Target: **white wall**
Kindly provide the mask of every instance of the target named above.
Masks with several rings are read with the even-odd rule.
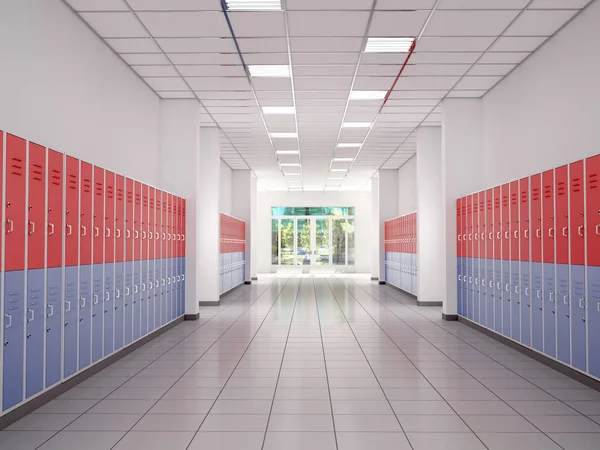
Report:
[[[232,170],[226,163],[221,160],[220,163],[220,181],[219,202],[220,212],[230,215],[232,215]]]
[[[414,156],[398,169],[398,215],[400,216],[417,211],[417,157]]]
[[[358,192],[275,192],[259,191],[257,195],[258,252],[258,273],[271,273],[271,207],[314,206],[341,206],[355,207],[356,232],[355,241],[355,272],[360,273],[371,273],[371,195],[370,191]]]
[[[98,38],[62,2],[54,0],[1,0],[0,6],[0,126],[6,131],[153,185],[159,185],[159,98]]]
[[[600,42],[600,2],[595,2],[541,48],[487,95],[483,98],[484,136],[484,164],[485,184],[481,189],[559,166],[600,152],[600,109],[598,105],[600,98],[600,52],[597,47]]]

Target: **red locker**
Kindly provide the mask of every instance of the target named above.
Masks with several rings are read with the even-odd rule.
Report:
[[[462,206],[461,199],[457,199],[456,204],[456,233],[457,237],[456,241],[457,249],[457,257],[463,257],[462,250],[462,238],[461,207]]]
[[[532,235],[531,256],[532,262],[542,262],[542,234],[543,230],[542,223],[542,202],[541,179],[541,174],[537,174],[532,176],[530,180],[531,202],[531,231]]]
[[[155,192],[155,249],[155,258],[160,260],[162,249],[162,191],[156,189]]]
[[[168,195],[165,191],[161,193],[162,203],[162,222],[161,226],[162,230],[162,258],[164,259],[169,257],[167,251],[168,247],[167,243],[168,223],[168,208],[167,201]]]
[[[168,224],[167,229],[167,249],[168,259],[173,257],[173,215],[173,198],[172,194],[167,194],[167,212],[168,216],[167,221]]]
[[[148,260],[149,250],[148,228],[149,226],[149,186],[145,185],[142,185],[142,197],[141,232],[141,240],[142,252],[141,254],[142,260]]]
[[[92,251],[93,219],[93,181],[92,183],[93,170],[92,165],[82,161],[81,166],[80,221],[80,265],[88,265],[92,264]]]
[[[115,184],[116,188],[116,198],[115,221],[115,262],[124,262],[124,250],[125,252],[124,239],[126,234],[125,219],[125,181],[124,177],[120,175],[116,175],[116,180]]]
[[[473,219],[472,217],[473,227],[472,243],[473,251],[473,258],[480,258],[479,238],[480,232],[480,226],[479,219],[480,215],[479,206],[479,193],[477,193],[472,195],[473,199]]]
[[[584,190],[584,161],[579,161],[571,164],[569,168],[570,176],[570,238],[571,264],[585,266],[585,213]]]
[[[22,139],[7,133],[6,138],[6,155],[5,232],[5,271],[25,270],[25,234],[26,226],[25,222],[26,210],[26,141]]]
[[[486,192],[486,259],[495,259],[494,250],[495,236],[494,215],[494,198],[493,189],[488,189]]]
[[[502,260],[502,234],[503,226],[502,228],[501,205],[502,200],[501,197],[501,188],[496,186],[493,190],[494,200],[494,238],[495,236],[494,245],[494,259],[498,260]]]
[[[501,210],[502,217],[501,224],[502,222],[501,229],[502,233],[501,234],[502,239],[501,250],[501,260],[510,260],[510,191],[509,183],[501,186],[501,199],[502,203]]]
[[[520,249],[520,261],[526,262],[530,261],[530,237],[531,229],[530,222],[529,201],[530,197],[529,180],[528,178],[521,179],[519,184],[520,196],[519,203],[520,201],[520,212],[519,227],[520,233],[519,237]]]
[[[125,185],[126,193],[126,216],[125,225],[125,255],[126,261],[133,261],[134,257],[134,192],[134,181],[126,177]]]
[[[142,183],[135,181],[134,184],[134,216],[133,220],[134,248],[134,260],[138,261],[141,260],[142,254],[142,242],[141,237],[142,226],[141,222],[142,216]]]
[[[106,170],[105,175],[105,263],[113,263],[115,260],[115,174]]]
[[[182,257],[183,239],[183,220],[182,222],[183,214],[183,208],[182,204],[183,202],[181,198],[178,198],[178,248],[177,257]]]
[[[466,215],[466,225],[467,241],[466,243],[467,247],[466,254],[467,258],[473,258],[473,196],[469,195],[466,199],[467,208]]]
[[[104,216],[105,184],[104,178],[105,172],[101,167],[94,166],[94,199],[93,232],[93,260],[94,264],[102,264],[104,261],[104,252],[105,220]]]
[[[63,154],[50,149],[48,149],[48,213],[47,217],[48,227],[47,250],[47,267],[62,267],[63,232],[63,185],[64,181]]]
[[[155,216],[156,208],[156,192],[155,188],[151,187],[149,189],[149,214],[147,232],[148,230],[149,248],[149,254],[148,256],[150,260],[155,259],[155,250],[156,226],[156,214]]]
[[[40,145],[30,142],[29,145],[29,164],[28,179],[29,180],[28,203],[28,269],[37,269],[44,268],[45,261],[44,250],[46,233],[45,231],[46,223],[45,219],[46,205],[45,195],[46,187],[46,149]]]
[[[4,148],[4,132],[0,130],[0,174],[3,174]],[[3,186],[2,180],[0,177],[0,199],[2,198],[2,194]],[[2,239],[0,239],[0,259],[2,255]],[[0,269],[1,271],[1,267],[0,265]]]
[[[519,209],[520,205],[519,200],[519,181],[514,181],[510,183],[510,261],[519,261],[519,244],[520,240],[519,231]]]
[[[600,266],[600,237],[600,155],[586,159],[586,200],[587,214],[586,218],[587,224],[587,265],[592,266]]]
[[[485,192],[479,192],[479,199],[479,236],[478,235],[479,242],[479,258],[486,258],[486,213]]]
[[[556,218],[556,228],[558,232],[556,234],[556,262],[559,264],[569,264],[569,214],[568,191],[568,166],[562,166],[554,170],[555,172]]]
[[[182,228],[183,238],[182,253],[182,257],[185,257],[186,253],[186,219],[187,215],[186,208],[186,200],[182,198]]]
[[[66,156],[66,194],[65,217],[65,266],[77,266],[79,257],[79,235],[78,231],[79,227],[79,201],[80,189],[79,160],[69,156]]]
[[[542,203],[543,207],[542,226],[542,233],[543,237],[542,241],[543,249],[543,263],[554,263],[554,242],[555,238],[554,209],[555,209],[554,202],[554,174],[552,170],[542,173],[542,180],[543,194]]]
[[[462,254],[464,258],[468,257],[467,241],[468,237],[467,210],[467,200],[465,196],[461,200],[461,217],[462,239]]]
[[[414,228],[413,235],[413,253],[416,254],[417,252],[417,215],[415,212],[413,215],[413,224]]]

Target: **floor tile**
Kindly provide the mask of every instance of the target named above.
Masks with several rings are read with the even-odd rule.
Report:
[[[561,433],[600,433],[600,425],[584,416],[561,416],[539,415],[534,415],[530,416],[524,416],[543,432],[548,433],[552,432]]]
[[[156,413],[161,414],[207,414],[214,402],[211,400],[159,400],[149,411],[150,414]]]
[[[160,431],[183,432],[197,432],[201,424],[205,417],[205,414],[179,414],[175,415],[171,414],[147,414],[137,423],[133,429],[133,431]]]
[[[187,450],[261,450],[264,438],[264,432],[204,432],[200,431],[194,438]]]
[[[377,415],[381,414],[388,415],[393,413],[389,403],[385,401],[332,401],[332,405],[334,414],[370,414]]]
[[[395,414],[400,415],[440,415],[442,414],[455,415],[455,413],[446,402],[442,401],[391,401],[392,408],[394,409]]]
[[[272,414],[269,420],[268,432],[316,432],[333,431],[333,423],[331,415],[295,415],[291,414],[281,415]]]
[[[265,431],[267,426],[268,415],[241,415],[209,414],[205,420],[201,427],[201,431],[211,431],[230,432],[237,431],[244,432]]]
[[[408,438],[414,450],[486,450],[486,448],[477,437],[474,433],[407,433]]]
[[[596,433],[548,433],[549,438],[550,438],[561,446],[565,450],[597,450],[600,436]]]
[[[140,431],[131,431],[125,435],[121,441],[114,447],[114,450],[166,450],[186,450],[194,435],[192,432],[164,432],[154,431],[150,432]]]
[[[98,414],[99,413],[105,413],[144,414],[150,410],[156,402],[156,400],[107,400],[102,401],[89,410],[90,413]]]
[[[0,450],[33,450],[39,447],[43,443],[52,437],[56,433],[53,431],[0,431]]]
[[[531,432],[536,433],[540,431],[532,425],[532,424],[520,415],[461,415],[462,418],[473,431],[477,433],[482,432],[488,432],[511,433],[515,432],[526,433]]]
[[[283,449],[288,450],[336,450],[336,444],[335,437],[333,432],[267,432],[263,450],[279,450]]]
[[[126,414],[122,413],[102,414],[87,413],[81,416],[67,427],[66,431],[129,431],[133,426],[142,416],[142,414]]]
[[[79,414],[29,414],[15,423],[6,428],[7,431],[58,431],[62,429],[79,417]]]
[[[378,433],[356,432],[339,432],[338,430],[337,435],[338,450],[363,450],[367,449],[386,450],[410,450],[411,447],[404,433]]]
[[[408,400],[429,401],[436,400],[441,401],[443,399],[433,387],[428,389],[385,389],[385,394],[388,400]]]
[[[343,432],[350,432],[354,431],[359,432],[401,432],[402,430],[397,418],[393,415],[335,415],[334,418],[336,431]]]
[[[600,415],[600,401],[567,401],[566,403],[573,408],[582,414],[587,415]]]
[[[458,415],[397,415],[398,419],[405,432],[470,432],[469,428],[468,428]]]
[[[530,450],[534,449],[553,450],[559,450],[562,448],[555,444],[552,440],[542,433],[478,433],[479,438],[483,441],[489,450]]]
[[[59,414],[82,414],[98,403],[98,400],[63,400],[55,399],[46,404],[34,411],[34,413]]]
[[[331,414],[331,404],[329,400],[275,400],[273,404],[272,414]]]
[[[460,415],[513,415],[517,413],[512,408],[502,401],[477,401],[457,400],[449,401],[450,406]]]
[[[123,436],[125,432],[105,431],[62,431],[38,448],[41,450],[58,450],[75,449],[98,450],[110,450]]]
[[[523,415],[580,415],[577,411],[566,404],[558,401],[508,401],[507,403],[519,413]]]
[[[213,414],[269,414],[271,410],[272,400],[226,400],[218,399],[210,411]]]

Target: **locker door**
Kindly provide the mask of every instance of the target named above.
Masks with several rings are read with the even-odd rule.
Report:
[[[541,174],[537,174],[530,177],[531,203],[531,233],[532,238],[531,247],[531,274],[532,320],[531,325],[532,345],[534,349],[543,352],[543,344],[544,340],[543,327],[544,306],[543,287],[543,270],[542,247],[542,235],[543,231],[542,216],[542,197]]]
[[[125,238],[126,234],[125,213],[125,178],[120,175],[116,175],[115,188],[116,196],[114,241],[115,239],[115,266],[114,285],[115,291],[113,308],[115,317],[114,326],[114,349],[116,351],[123,347],[124,339],[124,318],[125,278],[125,267],[124,263],[125,259]]]
[[[511,336],[511,296],[510,282],[511,278],[510,267],[510,185],[506,184],[501,186],[502,206],[501,214],[502,216],[502,233],[501,237],[502,241],[501,247],[502,271],[501,277],[502,301],[502,334],[507,337]]]
[[[494,221],[495,225],[494,258],[494,284],[495,288],[494,307],[494,330],[499,333],[502,333],[502,323],[503,297],[504,299],[502,281],[502,233],[503,231],[502,214],[501,202],[502,204],[501,187],[494,187]]]
[[[127,346],[133,342],[133,327],[134,315],[133,311],[134,307],[134,221],[134,181],[126,177],[125,184],[125,259],[124,265],[125,267],[124,306],[124,345]]]
[[[103,352],[104,356],[110,355],[114,350],[114,329],[115,311],[114,307],[115,303],[114,299],[115,295],[115,237],[116,233],[115,228],[115,174],[106,170],[105,177],[105,250],[103,308],[104,322],[103,326],[104,336],[104,345]]]
[[[486,327],[492,330],[494,329],[495,297],[494,270],[495,225],[494,220],[494,193],[493,189],[487,189],[486,194],[486,261],[485,284],[486,288],[485,292],[486,302]]]
[[[27,269],[27,300],[26,323],[26,399],[36,394],[42,390],[44,386],[43,372],[44,348],[45,282],[45,265],[46,223],[45,219],[46,207],[45,191],[46,187],[46,148],[30,142],[29,146],[28,171],[28,211],[27,244],[28,248]]]
[[[520,180],[519,187],[520,192],[519,203],[520,214],[519,223],[520,277],[519,287],[521,308],[521,343],[527,346],[531,346],[531,313],[532,309],[531,298],[530,256],[531,232],[530,209],[530,199],[529,178],[524,178]]]
[[[479,221],[480,215],[480,193],[473,194],[473,276],[474,296],[473,301],[474,305],[473,314],[473,320],[478,323],[480,323],[480,300],[481,296],[480,281],[480,239],[479,241],[481,226]]]
[[[24,351],[25,335],[24,330],[25,312],[25,247],[26,225],[26,141],[10,134],[5,134],[6,165],[5,170],[5,195],[4,214],[5,220],[4,265],[5,269],[4,280],[4,305],[3,386],[3,410],[9,409],[23,401],[24,381]]]
[[[462,290],[462,300],[463,304],[462,309],[464,318],[468,316],[468,289],[469,291],[467,263],[468,261],[468,233],[467,210],[467,198],[463,197],[461,200],[461,214],[462,236],[462,271],[463,275]]]
[[[134,184],[134,200],[133,234],[134,266],[133,293],[133,318],[134,322],[133,329],[133,340],[137,341],[141,336],[142,311],[141,306],[141,272],[142,242],[141,237],[142,226],[141,222],[142,218],[142,184],[136,181]]]
[[[82,370],[91,364],[92,303],[93,288],[92,282],[93,268],[92,264],[93,218],[93,200],[94,194],[93,179],[93,169],[91,165],[82,161],[81,166],[80,220],[80,290],[79,313],[79,370]]]
[[[105,239],[105,170],[94,165],[94,179],[93,183],[94,189],[93,212],[93,289],[92,312],[92,364],[103,358],[103,302],[105,297],[104,292],[104,261]]]
[[[149,186],[142,184],[142,199],[141,222],[141,240],[141,287],[140,291],[141,327],[141,336],[145,336],[148,332],[148,263],[148,254],[149,250],[148,237],[149,197]]]
[[[177,244],[178,248],[177,253],[177,268],[178,290],[178,303],[179,307],[178,312],[178,317],[184,314],[183,293],[182,260],[183,234],[183,222],[182,199],[178,197],[178,227]]]
[[[156,318],[155,287],[156,282],[155,277],[155,238],[155,189],[151,187],[149,189],[149,198],[148,209],[149,213],[147,230],[148,236],[148,280],[147,291],[148,313],[148,332],[152,332],[156,328],[155,319]]]
[[[557,358],[565,363],[570,364],[571,360],[571,316],[569,274],[570,270],[569,265],[569,204],[568,200],[569,186],[568,166],[563,166],[555,169],[556,220],[556,281],[556,313]]]
[[[164,323],[162,318],[163,314],[162,307],[162,281],[161,270],[162,236],[162,200],[161,202],[162,194],[160,190],[156,189],[155,194],[155,273],[155,299],[156,321],[156,327],[159,328]]]
[[[519,213],[520,204],[519,199],[520,194],[519,187],[519,181],[510,182],[510,276],[511,306],[511,338],[521,343],[521,308],[520,285],[520,264],[519,245],[520,241],[519,230],[519,226],[520,222]]]
[[[65,289],[64,312],[64,378],[70,377],[78,371],[78,340],[79,306],[79,233],[80,228],[79,221],[80,171],[78,159],[67,156],[66,160],[65,231]]]
[[[182,198],[182,234],[183,232],[182,241],[182,248],[181,252],[182,260],[182,295],[183,313],[185,313],[185,296],[186,292],[185,283],[185,277],[186,269],[185,271],[186,263],[186,223],[186,200]]]
[[[167,233],[168,235],[168,217],[167,192],[161,192],[162,212],[162,221],[161,225],[162,235],[161,266],[161,307],[162,315],[161,320],[163,325],[169,322],[168,293],[168,286],[167,282],[169,276],[167,272],[168,248]]]
[[[175,261],[175,246],[176,210],[175,197],[171,194],[169,194],[170,215],[169,219],[170,227],[171,239],[169,243],[170,258],[169,259],[170,268],[171,286],[170,294],[171,320],[176,319],[176,284]]]
[[[462,269],[462,234],[461,211],[461,199],[457,199],[456,204],[456,237],[457,266],[457,312],[459,316],[464,316],[462,305],[462,276],[463,278]]]
[[[586,160],[586,211],[587,247],[586,251],[587,261],[587,277],[588,299],[587,303],[588,309],[588,372],[595,377],[600,377],[600,254],[598,250],[600,246],[600,155]]]
[[[477,284],[479,291],[479,319],[478,323],[485,326],[486,322],[486,299],[485,295],[486,291],[485,279],[486,275],[486,225],[485,221],[486,215],[486,210],[485,191],[479,193],[479,202],[478,211],[479,215],[478,220],[478,234],[477,238],[479,247],[479,253],[478,257],[479,261],[479,266]]]
[[[46,371],[45,387],[51,386],[61,380],[62,334],[63,270],[63,198],[64,176],[64,159],[62,154],[48,148],[47,204],[47,248],[46,265],[47,269],[46,296]]]
[[[584,161],[579,161],[569,165],[570,193],[570,211],[569,216],[570,222],[569,226],[570,266],[571,334],[572,353],[571,358],[572,365],[585,372],[587,368],[586,345],[587,347],[586,324],[585,253],[585,210],[584,187]]]
[[[543,276],[544,284],[543,294],[545,307],[544,308],[544,352],[550,356],[556,357],[556,313],[555,268],[555,217],[554,172],[552,170],[542,173],[542,185],[543,191],[542,206],[543,210],[542,221],[543,228],[542,233]]]

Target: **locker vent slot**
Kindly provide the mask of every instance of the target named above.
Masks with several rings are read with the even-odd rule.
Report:
[[[10,163],[11,170],[11,174],[19,176],[23,176],[23,169],[22,160],[18,158],[12,157],[11,158],[11,165]]]
[[[38,181],[42,181],[43,183],[43,175],[42,166],[38,164],[33,163],[32,166],[33,166],[32,173],[32,179]]]
[[[544,198],[552,198],[552,194],[553,188],[551,185],[546,185],[548,186],[544,186]]]
[[[562,196],[566,195],[567,192],[566,187],[566,183],[564,182],[559,182],[557,188],[557,194],[558,196]]]
[[[92,185],[91,180],[84,178],[83,181],[83,188],[84,192],[90,193],[92,189]]]
[[[592,173],[588,174],[588,185],[589,189],[597,189],[599,186],[599,177],[597,173]]]
[[[538,201],[539,199],[540,201],[540,189],[538,188],[533,188],[532,191],[532,200]]]

